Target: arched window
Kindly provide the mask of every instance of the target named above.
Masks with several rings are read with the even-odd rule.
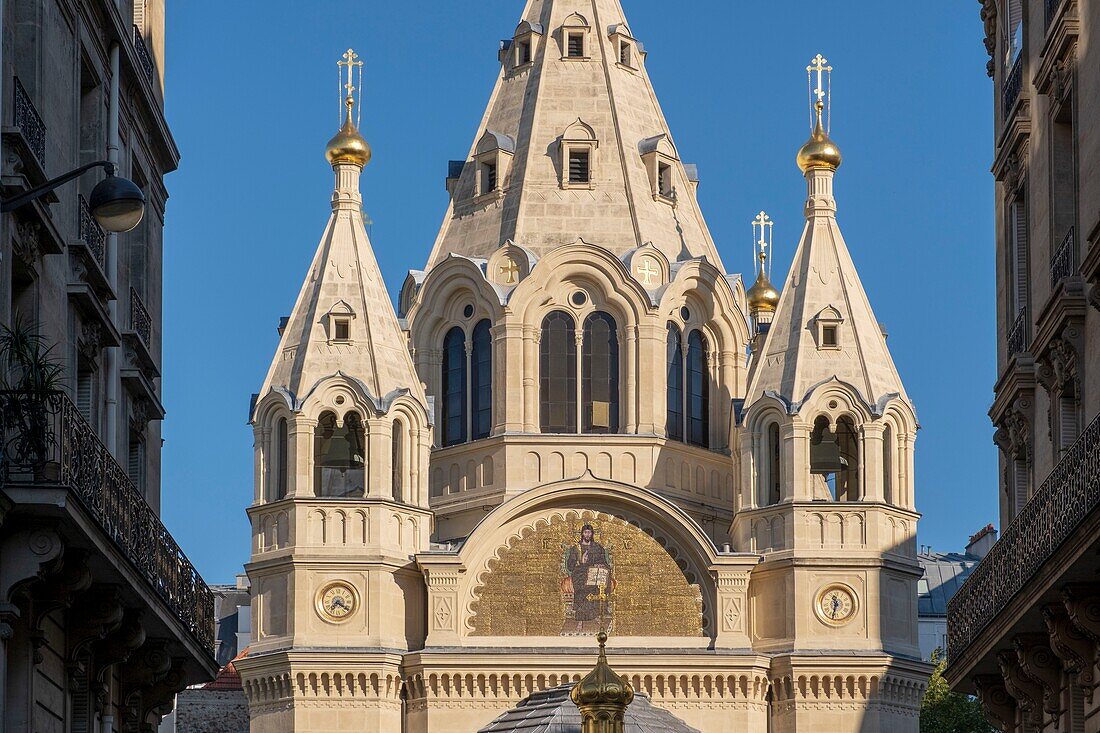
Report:
[[[891,504],[895,503],[894,491],[894,463],[893,459],[894,451],[894,443],[893,430],[888,423],[884,429],[882,442],[883,450],[882,460],[883,476],[883,497],[885,502]]]
[[[392,427],[392,496],[394,501],[404,502],[404,431],[402,422],[395,420]]]
[[[829,418],[820,415],[815,421],[815,425],[810,437],[810,452],[811,474],[822,477],[816,481],[823,481],[827,486],[829,497],[824,496],[824,489],[815,489],[814,498],[830,498],[836,501],[855,501],[863,498],[859,483],[859,459],[858,440],[855,428],[850,419],[846,417],[839,418],[836,423],[835,432],[829,428]]]
[[[616,433],[619,429],[619,349],[616,323],[608,313],[594,312],[586,319],[584,327],[582,376],[584,433]]]
[[[767,452],[766,493],[767,506],[779,503],[781,496],[781,454],[780,431],[778,423],[773,423],[768,426],[766,448]]]
[[[444,340],[442,371],[443,404],[442,408],[443,438],[442,445],[446,447],[466,442],[467,436],[467,365],[465,345],[465,335],[460,327],[454,327],[447,334]]]
[[[575,433],[577,428],[577,385],[575,325],[572,316],[560,311],[551,312],[543,321],[540,348],[540,383],[541,427],[542,433]]]
[[[689,336],[688,341],[687,370],[687,439],[690,444],[709,448],[709,389],[708,344],[706,337],[698,330],[693,330]]]
[[[360,497],[365,495],[365,436],[362,423],[357,413],[349,412],[344,418],[343,425],[338,427],[336,415],[327,411],[320,418],[315,434],[315,495],[322,497]]]
[[[492,352],[491,325],[489,320],[481,320],[474,329],[472,336],[471,380],[471,399],[472,439],[476,440],[489,437],[492,430]]]
[[[669,439],[680,441],[684,439],[683,421],[684,415],[684,373],[682,337],[680,329],[670,321],[667,325],[666,358],[666,372],[667,376],[666,389],[667,412],[666,419],[666,432]]]
[[[288,423],[285,417],[277,421],[275,434],[276,450],[276,467],[275,500],[284,499],[288,493]]]

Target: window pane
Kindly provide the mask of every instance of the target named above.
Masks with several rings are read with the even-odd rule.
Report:
[[[548,315],[543,322],[540,346],[540,380],[541,428],[543,433],[573,433],[577,430],[576,411],[576,355],[575,325],[572,317],[565,313],[557,311]]]
[[[684,388],[684,372],[682,339],[680,330],[675,324],[669,323],[667,327],[668,331],[667,342],[667,387],[666,392],[667,402],[666,433],[670,439],[682,441],[684,437],[684,414],[683,410]]]
[[[467,442],[466,406],[467,402],[467,371],[465,347],[465,335],[460,327],[450,329],[444,341],[442,373],[443,409],[443,446],[449,446]]]
[[[616,433],[619,429],[619,405],[618,390],[619,360],[617,330],[615,322],[610,315],[596,311],[585,320],[583,349],[582,376],[584,433]]]
[[[588,183],[590,179],[589,170],[589,152],[585,150],[574,150],[569,152],[569,183]]]
[[[491,326],[489,320],[483,320],[475,327],[472,339],[471,382],[472,394],[471,407],[473,423],[473,440],[489,437],[492,429],[492,359]]]
[[[276,484],[276,499],[286,498],[288,491],[288,424],[286,418],[280,418],[277,424],[276,439],[276,449],[277,453],[276,464],[277,475]]]
[[[699,330],[691,331],[688,341],[688,394],[687,401],[688,443],[709,448],[709,373],[707,361],[708,344],[705,337]]]
[[[574,58],[579,58],[584,56],[584,35],[581,33],[570,33],[568,39],[568,56]]]

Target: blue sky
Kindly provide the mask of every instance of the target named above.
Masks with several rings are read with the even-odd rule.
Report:
[[[445,162],[466,156],[498,71],[497,48],[519,21],[523,0],[452,2],[170,0],[167,27],[167,112],[184,159],[167,181],[170,193],[165,230],[163,511],[165,523],[209,582],[229,582],[249,557],[249,530],[245,509],[252,499],[252,435],[246,420],[250,395],[258,390],[277,343],[277,321],[291,309],[328,215],[332,176],[322,152],[338,121],[336,59],[352,45],[366,61],[363,130],[375,153],[362,181],[375,249],[392,296],[409,268],[423,267],[446,208]],[[920,543],[942,550],[961,549],[969,535],[997,517],[997,468],[988,413],[995,376],[994,265],[991,95],[977,4],[941,1],[898,5],[867,0],[762,2],[623,0],[632,30],[648,49],[647,67],[683,158],[700,166],[700,203],[728,270],[751,271],[751,219],[763,208],[775,219],[776,275],[786,272],[801,229],[805,188],[793,156],[807,136],[805,65],[819,51],[834,65],[833,134],[846,157],[836,182],[840,224],[922,425],[916,448]]]

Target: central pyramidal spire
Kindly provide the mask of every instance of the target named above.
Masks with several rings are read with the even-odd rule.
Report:
[[[501,42],[499,77],[466,160],[452,162],[447,184],[452,199],[428,264],[429,270],[450,254],[483,259],[510,240],[539,256],[556,247],[582,239],[620,255],[650,242],[673,262],[702,256],[721,269],[721,262],[696,200],[697,177],[694,166],[683,164],[646,71],[647,54],[629,26],[619,0],[529,0],[512,38]]]

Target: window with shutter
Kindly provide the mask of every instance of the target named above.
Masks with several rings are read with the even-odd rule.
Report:
[[[567,54],[568,58],[582,58],[585,56],[584,49],[584,33],[571,33],[568,35]]]
[[[523,66],[532,62],[532,53],[531,42],[529,41],[522,41],[517,44],[517,58],[516,60],[517,66]]]
[[[619,47],[619,62],[625,66],[631,66],[631,48],[630,44],[626,42],[622,42]]]
[[[658,175],[659,191],[660,195],[666,198],[672,198],[673,194],[672,175],[672,168],[670,164],[660,163],[658,167]]]
[[[480,194],[485,195],[497,189],[497,167],[495,163],[487,162],[482,164],[481,189]]]
[[[1078,401],[1073,394],[1061,396],[1058,401],[1059,450],[1065,451],[1072,447],[1079,435],[1079,420]]]
[[[1010,220],[1012,243],[1012,253],[1013,311],[1010,316],[1010,326],[1015,320],[1017,316],[1027,308],[1029,289],[1028,256],[1028,226],[1026,206],[1022,199],[1018,199],[1012,202],[1010,212]]]
[[[145,465],[144,442],[140,436],[136,434],[132,434],[128,446],[128,450],[127,473],[130,480],[139,491],[144,495],[145,491]]]
[[[590,153],[586,150],[572,150],[569,154],[569,183],[590,183]]]
[[[94,409],[95,393],[95,372],[82,362],[78,367],[76,390],[76,407],[85,420],[94,426],[95,420]]]

